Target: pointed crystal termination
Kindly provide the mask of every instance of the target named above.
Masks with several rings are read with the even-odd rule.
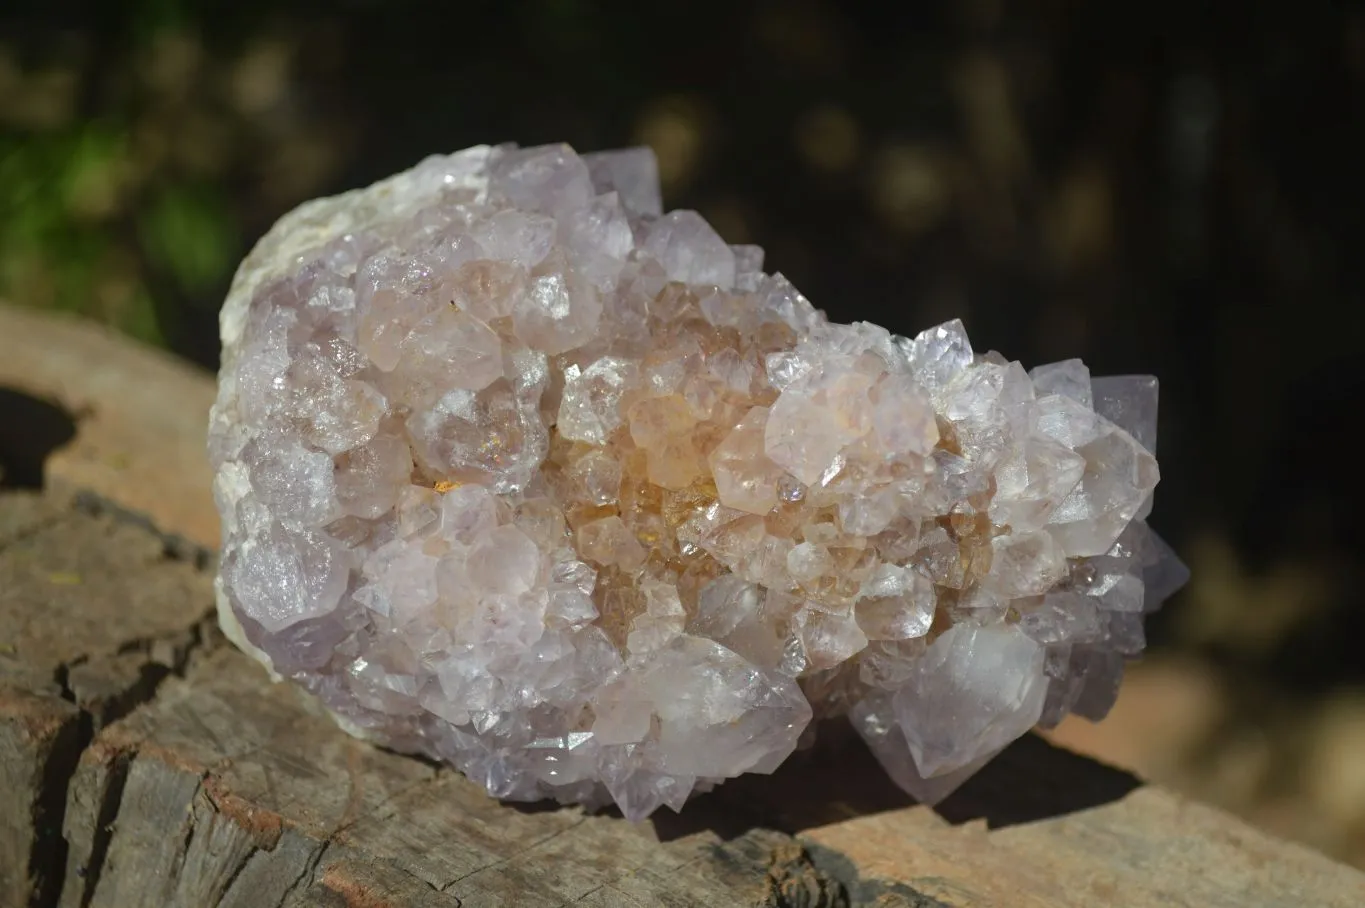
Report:
[[[763,274],[761,248],[729,246],[696,212],[663,213],[653,155],[643,148],[581,156],[562,146],[477,148],[434,158],[367,189],[307,204],[283,218],[243,263],[222,313],[223,364],[209,438],[226,543],[218,586],[221,623],[240,647],[315,694],[349,732],[452,763],[499,798],[617,805],[635,820],[745,772],[771,772],[793,751],[813,717],[846,714],[897,783],[925,802],[944,797],[1016,737],[1071,713],[1099,720],[1114,702],[1125,660],[1143,649],[1142,622],[1189,574],[1143,522],[1157,481],[1155,378],[1094,378],[1078,359],[1026,370],[996,354],[977,354],[957,320],[904,339],[870,324],[832,325],[782,276]]]

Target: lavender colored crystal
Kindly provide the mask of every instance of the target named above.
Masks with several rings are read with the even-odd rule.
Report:
[[[366,189],[306,204],[283,218],[244,261],[222,313],[223,365],[209,436],[225,545],[218,583],[220,622],[238,646],[315,694],[350,733],[452,763],[499,798],[617,805],[635,819],[745,772],[772,772],[795,748],[813,717],[846,714],[897,783],[926,802],[941,799],[1020,734],[1073,712],[1098,720],[1114,702],[1125,660],[1143,649],[1142,621],[1188,574],[1143,522],[1155,488],[1155,378],[1093,378],[1078,359],[1033,369],[973,349],[960,321],[902,339],[870,324],[832,325],[782,276],[763,274],[761,248],[729,245],[695,211],[662,212],[654,156],[644,148],[584,155],[561,145],[527,149],[482,146],[431,159]]]

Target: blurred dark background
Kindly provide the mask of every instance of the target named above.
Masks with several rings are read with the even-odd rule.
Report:
[[[1365,532],[1365,459],[1348,428],[1364,395],[1365,8],[1334,2],[967,0],[955,3],[699,2],[259,2],[7,0],[0,9],[0,296],[17,304],[79,312],[213,369],[217,357],[216,312],[237,261],[278,216],[305,199],[368,183],[433,153],[485,142],[569,142],[581,151],[647,142],[659,155],[668,206],[700,209],[730,241],[765,245],[769,270],[781,270],[837,320],[871,319],[903,333],[960,315],[980,349],[995,348],[1029,364],[1080,355],[1096,373],[1156,372],[1163,387],[1159,453],[1164,476],[1153,523],[1189,561],[1196,580],[1152,626],[1153,655],[1134,675],[1114,718],[1065,738],[1365,865],[1365,620],[1359,552]]]

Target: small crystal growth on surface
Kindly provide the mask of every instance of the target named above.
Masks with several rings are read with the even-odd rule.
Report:
[[[746,772],[770,773],[791,754],[814,718],[847,716],[897,783],[923,802],[940,800],[1018,736],[1074,713],[1097,720],[1113,705],[1125,660],[1142,652],[1144,616],[1184,582],[1184,567],[1144,523],[1157,482],[1155,378],[1093,378],[1078,359],[1027,370],[995,353],[977,354],[957,320],[904,339],[871,324],[834,325],[781,275],[763,273],[760,248],[729,245],[694,211],[662,212],[654,156],[643,148],[581,156],[564,147],[479,147],[429,160],[367,189],[309,203],[283,218],[242,264],[222,316],[224,358],[209,437],[225,543],[218,584],[221,621],[238,645],[317,696],[350,733],[451,763],[499,798],[617,805],[634,820]]]

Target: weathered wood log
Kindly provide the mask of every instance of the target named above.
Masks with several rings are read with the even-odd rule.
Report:
[[[1032,738],[1022,741],[936,812],[912,805],[892,787],[859,744],[844,737],[795,759],[771,777],[746,777],[648,823],[632,824],[611,813],[500,804],[456,772],[371,746],[344,735],[301,691],[269,680],[264,671],[222,641],[210,621],[211,585],[207,567],[144,527],[77,501],[11,493],[0,495],[0,641],[0,904],[104,908],[131,906],[456,906],[512,905],[921,906],[1022,905],[1358,906],[1365,903],[1365,876],[1302,848],[1274,840],[1229,817]]]
[[[499,804],[457,773],[348,738],[297,689],[270,682],[264,671],[224,643],[213,622],[209,552],[217,539],[201,438],[211,379],[86,325],[0,308],[0,391],[17,390],[64,407],[75,418],[75,436],[42,465],[48,494],[0,492],[0,907],[321,906],[645,905],[886,906],[1343,906],[1365,906],[1365,876],[1205,807],[1031,737],[1021,741],[936,811],[914,806],[890,784],[862,745],[836,728],[770,777],[746,777],[644,824],[629,824],[615,814]]]

